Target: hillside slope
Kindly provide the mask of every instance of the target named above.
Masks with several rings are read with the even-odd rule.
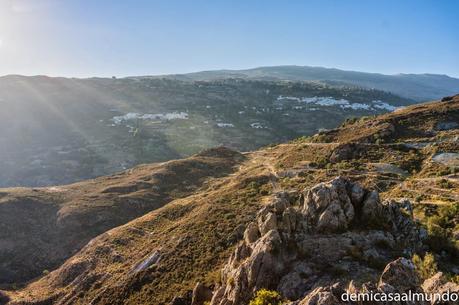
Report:
[[[173,79],[188,80],[213,80],[229,78],[272,80],[307,81],[321,81],[332,84],[346,84],[386,91],[411,99],[419,101],[424,101],[436,99],[443,96],[455,94],[459,91],[459,79],[450,77],[445,75],[429,74],[403,74],[389,75],[351,71],[319,67],[299,66],[273,66],[271,67],[261,67],[243,70],[228,70],[206,71],[184,74],[160,76]]]
[[[41,188],[20,188],[0,189],[0,285],[17,285],[30,280],[60,265],[65,260],[77,252],[92,238],[104,232],[161,207],[171,201],[191,194],[203,186],[208,179],[228,175],[245,158],[238,153],[222,148],[218,148],[206,151],[186,159],[158,164],[142,165],[114,175],[69,185]]]
[[[3,292],[15,304],[191,304],[193,287],[199,282],[209,291],[227,285],[227,297],[234,298],[233,289],[240,279],[228,277],[232,269],[222,269],[228,261],[236,270],[240,263],[237,257],[247,257],[247,252],[240,251],[230,256],[241,240],[256,241],[244,232],[251,222],[262,217],[258,224],[269,229],[273,218],[259,216],[275,207],[279,196],[302,207],[308,193],[337,183],[314,185],[331,180],[337,176],[347,176],[345,186],[356,182],[369,190],[360,192],[358,187],[352,187],[353,193],[360,194],[379,211],[390,220],[398,230],[392,231],[383,223],[356,223],[349,216],[349,224],[344,226],[329,215],[330,222],[324,222],[325,226],[310,227],[319,231],[333,223],[338,224],[325,234],[312,239],[324,242],[313,249],[328,252],[296,257],[306,263],[313,263],[303,276],[322,275],[320,283],[327,284],[347,273],[352,266],[361,266],[353,273],[348,273],[354,281],[363,282],[382,272],[385,265],[398,256],[424,255],[428,252],[432,253],[437,265],[427,273],[442,271],[451,278],[459,274],[458,230],[459,226],[457,215],[459,196],[459,95],[441,101],[407,107],[398,111],[380,116],[347,121],[341,127],[306,138],[245,154],[238,170],[227,176],[213,179],[205,187],[190,195],[173,201],[126,224],[108,231],[94,239],[57,269],[21,289]],[[269,243],[276,241],[267,237],[260,241],[262,253],[270,253]],[[336,264],[322,266],[311,258],[323,257]],[[390,208],[382,208],[379,198],[391,200]],[[354,247],[348,247],[349,235],[358,242]],[[276,290],[277,280],[273,278],[267,288]],[[301,231],[293,245],[307,237]],[[324,246],[329,244],[344,247],[339,251]],[[348,200],[340,192],[341,205],[346,206]],[[306,286],[299,292],[310,291],[318,286]],[[250,298],[255,291],[245,290],[245,297]],[[356,214],[365,217],[356,205]],[[333,237],[336,227],[341,235]],[[311,220],[318,221],[313,212]],[[341,260],[334,258],[333,253],[340,256]]]
[[[202,82],[187,82],[159,79],[112,79],[104,78],[76,79],[64,78],[8,76],[0,78],[0,106],[8,111],[0,111],[0,187],[19,186],[43,186],[69,183],[114,173],[138,164],[157,162],[186,157],[208,148],[222,145],[240,151],[253,150],[272,143],[284,142],[303,135],[313,135],[318,129],[335,127],[348,117],[383,113],[413,101],[381,91],[339,86],[329,86],[313,83],[287,83],[283,82],[230,80]]]

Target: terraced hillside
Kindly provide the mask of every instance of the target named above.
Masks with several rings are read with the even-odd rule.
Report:
[[[189,82],[160,79],[72,79],[64,78],[8,76],[0,78],[0,106],[7,111],[0,112],[0,187],[19,186],[44,186],[69,183],[114,173],[142,163],[160,162],[189,156],[205,149],[222,145],[240,151],[253,150],[272,143],[284,142],[303,135],[312,135],[320,129],[337,127],[347,117],[384,113],[397,107],[409,104],[411,100],[385,92],[348,86],[330,86],[318,83],[303,83],[237,80],[233,79],[217,81]]]
[[[334,222],[339,212],[325,215],[331,220],[319,226],[327,233],[322,233],[312,225],[310,229],[323,244],[318,244],[317,249],[321,249],[333,240],[343,249],[316,254],[301,254],[295,258],[295,263],[314,263],[303,268],[304,273],[297,282],[306,281],[302,291],[318,288],[315,284],[326,283],[349,274],[357,284],[372,279],[383,271],[384,266],[397,256],[414,257],[419,273],[427,278],[441,270],[450,281],[456,281],[459,274],[459,221],[458,216],[459,172],[459,95],[435,102],[407,107],[387,114],[348,120],[340,127],[286,143],[244,154],[235,171],[209,180],[199,188],[119,227],[114,228],[96,237],[59,267],[24,286],[2,292],[4,303],[21,304],[190,304],[197,294],[195,287],[213,297],[212,304],[217,304],[220,296],[230,300],[238,293],[231,287],[240,287],[240,278],[228,276],[246,270],[237,258],[246,257],[250,261],[255,258],[246,253],[270,253],[269,246],[276,240],[272,233],[267,233],[275,216],[264,218],[270,210],[279,211],[278,198],[291,202],[296,213],[314,213],[301,207],[310,201],[321,188],[330,192],[333,188],[352,187],[349,199],[339,190],[339,204],[354,204],[355,216],[344,217],[349,223]],[[122,196],[104,197],[102,192],[91,197],[91,204],[97,205],[101,202],[127,202]],[[372,214],[372,209],[359,207],[363,200],[364,207],[371,204],[391,222],[372,221],[380,214]],[[299,242],[309,237],[300,231],[301,240],[292,240],[290,253],[296,253]],[[277,279],[272,279],[276,285],[267,288],[287,292]],[[278,216],[279,232],[286,229],[284,216]],[[321,265],[313,260],[321,257],[326,262],[336,260],[334,265]],[[310,284],[304,276],[319,276],[317,282]],[[349,273],[346,269],[358,265],[361,272]],[[266,232],[249,229],[255,223]],[[316,184],[329,181],[338,176],[347,177],[325,184]],[[358,242],[346,247],[350,237]],[[225,294],[217,295],[220,287],[225,287]],[[257,291],[245,290],[252,298]],[[381,204],[379,197],[390,201]],[[341,257],[334,260],[334,252]],[[314,214],[308,214],[316,223]],[[257,250],[250,245],[260,245]],[[28,269],[16,269],[26,273]],[[217,157],[221,151],[214,151]]]
[[[274,66],[260,67],[242,70],[227,70],[205,71],[183,74],[167,75],[159,76],[172,79],[189,80],[211,80],[233,78],[260,80],[316,81],[332,84],[344,84],[357,86],[367,88],[374,88],[380,90],[391,92],[397,95],[420,101],[431,100],[440,98],[446,95],[456,94],[459,90],[459,79],[445,75],[433,74],[400,74],[390,75],[343,70],[330,68],[306,66],[287,65],[285,66]]]

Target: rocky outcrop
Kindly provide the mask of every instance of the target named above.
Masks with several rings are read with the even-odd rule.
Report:
[[[459,285],[446,281],[442,273],[438,273],[431,278],[424,281],[422,285],[412,262],[404,258],[400,258],[388,264],[381,275],[377,285],[370,282],[363,284],[358,288],[352,280],[346,287],[339,283],[323,287],[318,287],[307,294],[302,300],[288,303],[288,305],[358,305],[362,304],[383,305],[438,305],[440,304],[449,305],[458,304],[451,297],[450,300],[442,300],[437,297],[448,294],[450,295],[459,293]],[[403,300],[403,296],[407,297],[411,295],[410,299]],[[392,295],[392,300],[388,300],[390,295]],[[371,299],[364,299],[364,296]]]
[[[339,177],[327,183],[321,183],[310,189],[300,192],[299,196],[288,196],[284,193],[278,193],[271,203],[262,208],[257,215],[256,220],[248,225],[244,234],[244,239],[237,247],[222,271],[222,282],[215,290],[211,301],[211,305],[238,305],[247,304],[257,290],[264,288],[276,290],[287,299],[301,301],[300,304],[336,304],[334,291],[338,286],[330,290],[336,282],[346,279],[359,279],[373,276],[389,262],[404,254],[408,255],[422,247],[423,233],[403,209],[411,209],[406,201],[403,205],[393,201],[381,202],[378,193],[364,189],[359,185],[343,178]],[[378,287],[400,286],[412,280],[412,273],[404,267],[411,266],[406,259],[389,264],[384,272]],[[397,283],[396,273],[401,277]]]
[[[355,216],[355,209],[352,203],[352,193],[348,194],[348,186],[343,179],[336,179],[328,183],[321,183],[314,187],[306,193],[303,208],[302,206],[301,212],[305,218],[308,231],[323,232],[333,232],[344,231],[349,227]]]
[[[434,276],[427,280],[422,284],[422,288],[424,292],[434,294],[436,293],[442,295],[448,293],[454,293],[459,295],[459,285],[448,281],[441,271],[434,275]],[[448,305],[457,304],[457,302],[441,302],[441,300],[435,300],[430,303],[434,305],[440,304],[444,304]]]
[[[391,289],[395,288],[399,291],[403,292],[414,291],[420,286],[420,281],[414,265],[412,261],[405,258],[399,258],[386,266],[380,278],[379,282],[378,287],[383,288],[391,287]]]

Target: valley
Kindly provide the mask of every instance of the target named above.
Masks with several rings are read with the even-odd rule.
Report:
[[[12,76],[0,77],[0,104],[4,110],[0,114],[0,187],[23,186],[37,187],[71,183],[117,172],[139,164],[164,161],[186,157],[208,148],[222,145],[240,151],[250,151],[270,144],[284,142],[305,135],[311,135],[322,129],[334,128],[347,118],[365,115],[377,115],[415,102],[387,92],[350,86],[332,86],[315,82],[268,81],[233,79],[205,81],[185,81],[165,79],[134,78],[114,79],[100,78],[82,79]]]
[[[214,149],[176,163],[178,170],[191,161],[194,169],[182,183],[173,171],[171,182],[154,173],[170,163],[138,167],[128,172],[67,186],[37,189],[38,194],[47,193],[47,203],[62,197],[72,199],[76,192],[84,194],[82,204],[60,203],[61,211],[53,207],[46,218],[53,224],[55,215],[65,214],[68,219],[76,218],[82,206],[87,206],[85,219],[98,219],[107,212],[104,208],[142,201],[145,209],[140,209],[137,216],[113,220],[109,214],[103,218],[110,224],[95,232],[91,241],[85,245],[86,239],[60,258],[61,265],[37,266],[35,279],[28,283],[2,283],[6,289],[1,293],[9,305],[71,304],[190,304],[200,295],[207,296],[196,304],[247,304],[260,288],[267,288],[290,300],[309,304],[319,291],[325,291],[333,304],[339,289],[364,289],[369,281],[376,291],[387,291],[387,283],[398,289],[429,289],[457,288],[459,258],[457,204],[459,189],[458,147],[459,95],[439,101],[405,107],[382,115],[347,119],[341,126],[287,142],[240,154],[224,148]],[[25,204],[39,207],[37,203],[29,203],[34,189],[13,189],[1,189],[3,216],[11,213],[23,220],[37,218],[19,207]],[[166,200],[156,197],[157,187],[151,176],[168,185],[175,180],[172,194],[163,190]],[[9,251],[22,251],[20,235],[12,239],[2,239],[1,243],[10,245]],[[28,272],[30,265],[15,265],[9,269],[19,274]],[[18,222],[2,222],[10,232],[17,232]],[[96,182],[105,189],[89,192]],[[407,273],[405,281],[395,280]],[[300,264],[297,269],[289,269],[291,265]],[[45,253],[50,249],[44,246],[40,252]],[[339,281],[341,286],[332,286]]]

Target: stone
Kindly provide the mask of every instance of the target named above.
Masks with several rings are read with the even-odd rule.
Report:
[[[212,290],[201,283],[199,281],[194,288],[192,294],[192,300],[191,305],[203,305],[205,301],[206,302],[210,301],[212,298],[212,294],[213,296]]]
[[[283,212],[282,216],[282,220],[281,225],[282,223],[282,228],[286,233],[290,233],[296,230],[297,224],[297,214],[295,210],[291,207],[289,207]]]
[[[252,223],[249,223],[245,231],[244,232],[244,239],[247,244],[250,244],[254,242],[258,239],[260,235],[257,224],[253,223],[255,222],[250,222]]]
[[[459,294],[459,285],[455,283],[448,282],[443,273],[439,272],[430,278],[424,281],[422,288],[424,292],[433,294],[438,293],[438,294],[451,293],[455,293]],[[430,303],[433,305],[442,304],[449,305],[458,304],[453,302],[447,302],[443,303],[439,300]]]
[[[413,213],[414,213],[413,207],[411,203],[408,199],[404,198],[397,202],[399,203],[400,208],[404,209],[410,216],[412,218],[414,217]]]
[[[274,200],[273,205],[274,210],[277,214],[281,214],[288,206],[288,202],[287,199],[282,196],[279,197],[275,196],[278,197]]]
[[[357,183],[353,185],[351,189],[351,200],[355,208],[356,207],[360,207],[362,203],[363,199],[365,195],[365,193],[364,189]]]
[[[363,252],[363,259],[367,261],[368,262],[372,262],[379,261],[381,258],[380,254],[378,252],[375,248],[371,248],[364,251]]]
[[[274,230],[277,229],[277,219],[275,214],[271,212],[268,212],[265,217],[262,217],[258,219],[258,224],[261,235],[263,235],[270,231],[270,230]]]
[[[381,214],[381,208],[382,208],[378,192],[374,191],[371,191],[364,200],[363,202],[360,219],[362,224],[374,224],[374,222],[378,222],[381,220],[379,217]]]
[[[302,301],[297,304],[300,305],[339,305],[344,304],[340,299],[339,297],[334,295],[330,288],[318,287],[306,296]]]
[[[390,123],[387,122],[381,125],[381,129],[378,134],[380,138],[384,138],[389,136],[393,134],[395,131],[396,130],[394,125]]]
[[[346,160],[350,160],[355,158],[358,157],[359,153],[359,149],[358,144],[354,143],[346,143],[348,144],[343,144],[334,149],[330,157],[330,161],[336,163]]]
[[[279,204],[279,197],[274,198],[272,203],[264,206],[257,214],[256,221],[248,225],[244,233],[244,240],[237,247],[222,270],[222,284],[216,286],[210,305],[237,305],[248,304],[258,289],[262,288],[275,289],[284,297],[294,301],[290,305],[329,305],[350,305],[339,299],[344,289],[334,284],[343,279],[343,275],[358,280],[376,272],[387,263],[397,258],[394,250],[402,247],[407,251],[416,252],[422,235],[411,217],[403,210],[407,204],[388,201],[381,203],[378,193],[367,190],[347,179],[339,177],[328,182],[318,184],[310,189],[302,191],[303,196],[297,196],[298,203]],[[354,283],[351,288],[356,291],[403,291],[412,289],[419,292],[420,283],[411,261],[401,258],[387,265],[382,274],[378,285],[370,283],[357,287]],[[363,225],[358,221],[371,223],[372,225]]]
[[[268,286],[268,284],[275,275],[275,271],[281,267],[277,265],[282,263],[282,261],[276,261],[273,254],[280,247],[282,242],[278,232],[274,230],[271,230],[259,240],[254,248],[250,259],[247,261],[248,271],[247,275],[249,284],[260,288]]]
[[[447,282],[442,272],[439,272],[435,274],[435,275],[428,279],[426,279],[422,285],[422,289],[426,292],[431,292],[438,291],[441,286],[443,286]]]
[[[276,290],[284,297],[290,300],[296,300],[303,296],[304,292],[308,289],[308,285],[306,280],[302,277],[300,273],[296,271],[293,271],[283,276],[280,280]]]
[[[436,130],[441,131],[445,131],[453,129],[455,129],[459,128],[459,124],[456,122],[450,121],[446,121],[448,122],[441,122],[437,123],[436,128]]]
[[[420,280],[418,275],[415,269],[413,262],[405,258],[399,258],[386,266],[380,278],[378,286],[380,287],[383,285],[389,285],[401,292],[414,291],[420,286]]]
[[[215,290],[213,296],[210,302],[210,304],[215,304],[213,305],[220,304],[225,304],[225,302],[227,302],[224,298],[225,290],[225,286],[220,286],[222,287],[217,288],[216,292]]]
[[[337,178],[328,183],[321,183],[309,190],[306,194],[302,212],[306,218],[311,230],[324,233],[337,232],[347,229],[350,224],[353,220],[355,214],[354,209],[346,189],[347,188],[347,184],[345,180],[341,178]]]

